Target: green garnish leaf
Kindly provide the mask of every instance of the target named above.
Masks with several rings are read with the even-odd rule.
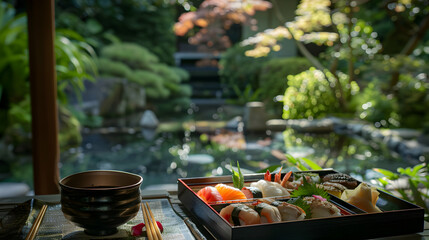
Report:
[[[302,197],[297,197],[299,198],[294,198],[290,199],[287,203],[289,203],[297,206],[301,208],[305,211],[306,215],[305,219],[310,219],[311,217],[311,209],[310,205],[305,202]]]
[[[303,197],[307,196],[318,195],[328,200],[330,199],[329,194],[323,189],[316,186],[316,184],[311,183],[307,182],[306,178],[304,176],[303,181],[303,183],[299,188],[295,190],[291,193],[291,197]]]
[[[237,168],[238,172],[235,171],[232,166],[232,162],[230,165],[231,165],[232,176],[233,182],[233,186],[241,190],[243,188],[244,184],[244,178],[242,174],[239,166],[239,162],[237,160]]]

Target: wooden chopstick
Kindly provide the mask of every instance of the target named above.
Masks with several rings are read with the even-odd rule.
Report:
[[[148,220],[148,215],[144,203],[141,203],[142,211],[144,219],[145,225],[146,223],[146,228],[147,236],[149,240],[154,240],[153,235],[152,237],[152,232],[149,219]]]
[[[150,207],[149,206],[147,202],[146,203],[147,209],[149,212],[149,214],[151,218],[153,227],[155,230],[155,232],[158,238],[158,240],[162,240],[162,238],[160,230],[157,223],[156,222],[156,221]]]
[[[36,218],[30,230],[25,239],[26,240],[33,240],[37,234],[39,228],[43,219],[47,209],[47,206],[48,205],[44,204],[41,209]]]
[[[162,240],[162,237],[159,229],[156,223],[155,219],[151,210],[148,204],[146,202],[146,206],[143,202],[142,205],[141,203],[144,220],[146,225],[147,235],[149,240]]]

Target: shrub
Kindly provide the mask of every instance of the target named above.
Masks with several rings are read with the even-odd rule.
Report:
[[[335,86],[335,80],[331,73],[326,73],[329,83],[328,82],[325,76],[321,71],[311,67],[310,69],[299,74],[295,75],[290,75],[287,77],[288,81],[288,87],[285,92],[283,99],[284,106],[283,111],[283,118],[286,119],[309,118],[321,118],[333,113],[340,113],[340,107],[338,102],[334,96],[331,86]],[[359,89],[358,85],[354,82],[349,84],[348,76],[340,72],[338,76],[344,91],[354,95]],[[347,98],[351,96],[344,96]]]
[[[113,35],[118,37],[121,41],[132,42],[145,47],[158,57],[161,62],[173,65],[175,61],[173,57],[176,47],[175,43],[176,39],[173,29],[176,15],[174,1],[151,1],[131,0],[117,1],[113,0],[93,1],[56,1],[56,22],[57,28],[64,28],[71,29],[92,40],[91,42],[98,49],[109,43],[106,39],[108,35]]]
[[[398,107],[397,100],[391,96],[387,96],[380,91],[379,86],[381,85],[371,82],[364,90],[353,98],[352,104],[356,106],[356,114],[360,119],[375,123],[375,126],[378,127],[399,126],[399,117],[397,113]]]
[[[100,74],[128,79],[130,81],[138,84],[145,88],[148,102],[150,105],[160,100],[167,100],[172,101],[177,98],[189,98],[191,94],[190,86],[181,83],[189,79],[189,74],[185,71],[176,67],[171,67],[163,63],[159,62],[158,57],[145,48],[133,43],[116,43],[105,47],[101,51],[101,57],[98,62]],[[170,110],[176,109],[173,104],[169,104]],[[176,102],[184,103],[189,101],[180,100]],[[180,109],[184,108],[183,105]],[[168,109],[164,107],[163,109]]]
[[[268,60],[263,66],[261,70],[259,80],[259,84],[261,91],[261,98],[265,103],[267,110],[272,111],[277,115],[281,115],[282,107],[277,105],[273,100],[277,95],[283,95],[287,87],[287,75],[294,75],[302,72],[310,68],[311,66],[310,62],[306,58],[292,57],[289,58],[276,58]]]
[[[133,43],[118,43],[105,46],[101,51],[100,55],[106,58],[116,62],[120,62],[126,65],[130,68],[135,70],[136,69],[148,69],[151,65],[159,62],[158,56],[156,56],[147,49],[143,47]]]
[[[97,62],[98,68],[101,75],[107,75],[117,77],[124,77],[129,75],[132,71],[127,65],[121,62],[112,61],[112,60],[102,57],[104,58],[99,58]]]
[[[237,44],[232,47],[222,54],[221,59],[219,63],[220,67],[219,74],[221,82],[229,86],[236,86],[241,89],[244,89],[247,85],[251,86],[254,91],[259,87],[259,74],[262,67],[263,63],[269,59],[266,57],[257,58],[249,57],[245,56],[245,51],[250,50],[253,46],[241,46]]]
[[[427,75],[423,73],[421,73],[416,76],[409,74],[401,74],[398,85],[398,93],[397,95],[400,118],[400,122],[402,127],[422,128],[425,122],[429,122],[429,114],[427,110],[429,107],[429,81]]]

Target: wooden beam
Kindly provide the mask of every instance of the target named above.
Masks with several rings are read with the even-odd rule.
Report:
[[[59,157],[58,131],[59,132],[57,112],[57,92],[55,52],[54,51],[55,32],[54,15],[54,0],[27,0],[28,31],[29,47],[30,80],[31,96],[32,118],[32,139],[34,186],[36,195],[59,193],[58,183],[59,179],[59,169],[58,167]]]

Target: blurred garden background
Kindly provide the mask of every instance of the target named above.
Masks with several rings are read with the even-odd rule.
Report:
[[[135,173],[144,176],[143,188],[175,188],[177,178],[230,174],[231,162],[239,161],[243,173],[260,172],[284,166],[284,170],[332,168],[391,191],[406,199],[426,207],[429,183],[427,162],[429,158],[429,0],[337,0],[243,1],[221,0],[73,0],[56,2],[55,15],[56,31],[55,44],[60,132],[60,177],[81,171],[97,169],[116,169]],[[21,194],[31,194],[33,185],[31,137],[31,114],[25,1],[1,0],[0,5],[0,183],[5,184],[20,184]]]

